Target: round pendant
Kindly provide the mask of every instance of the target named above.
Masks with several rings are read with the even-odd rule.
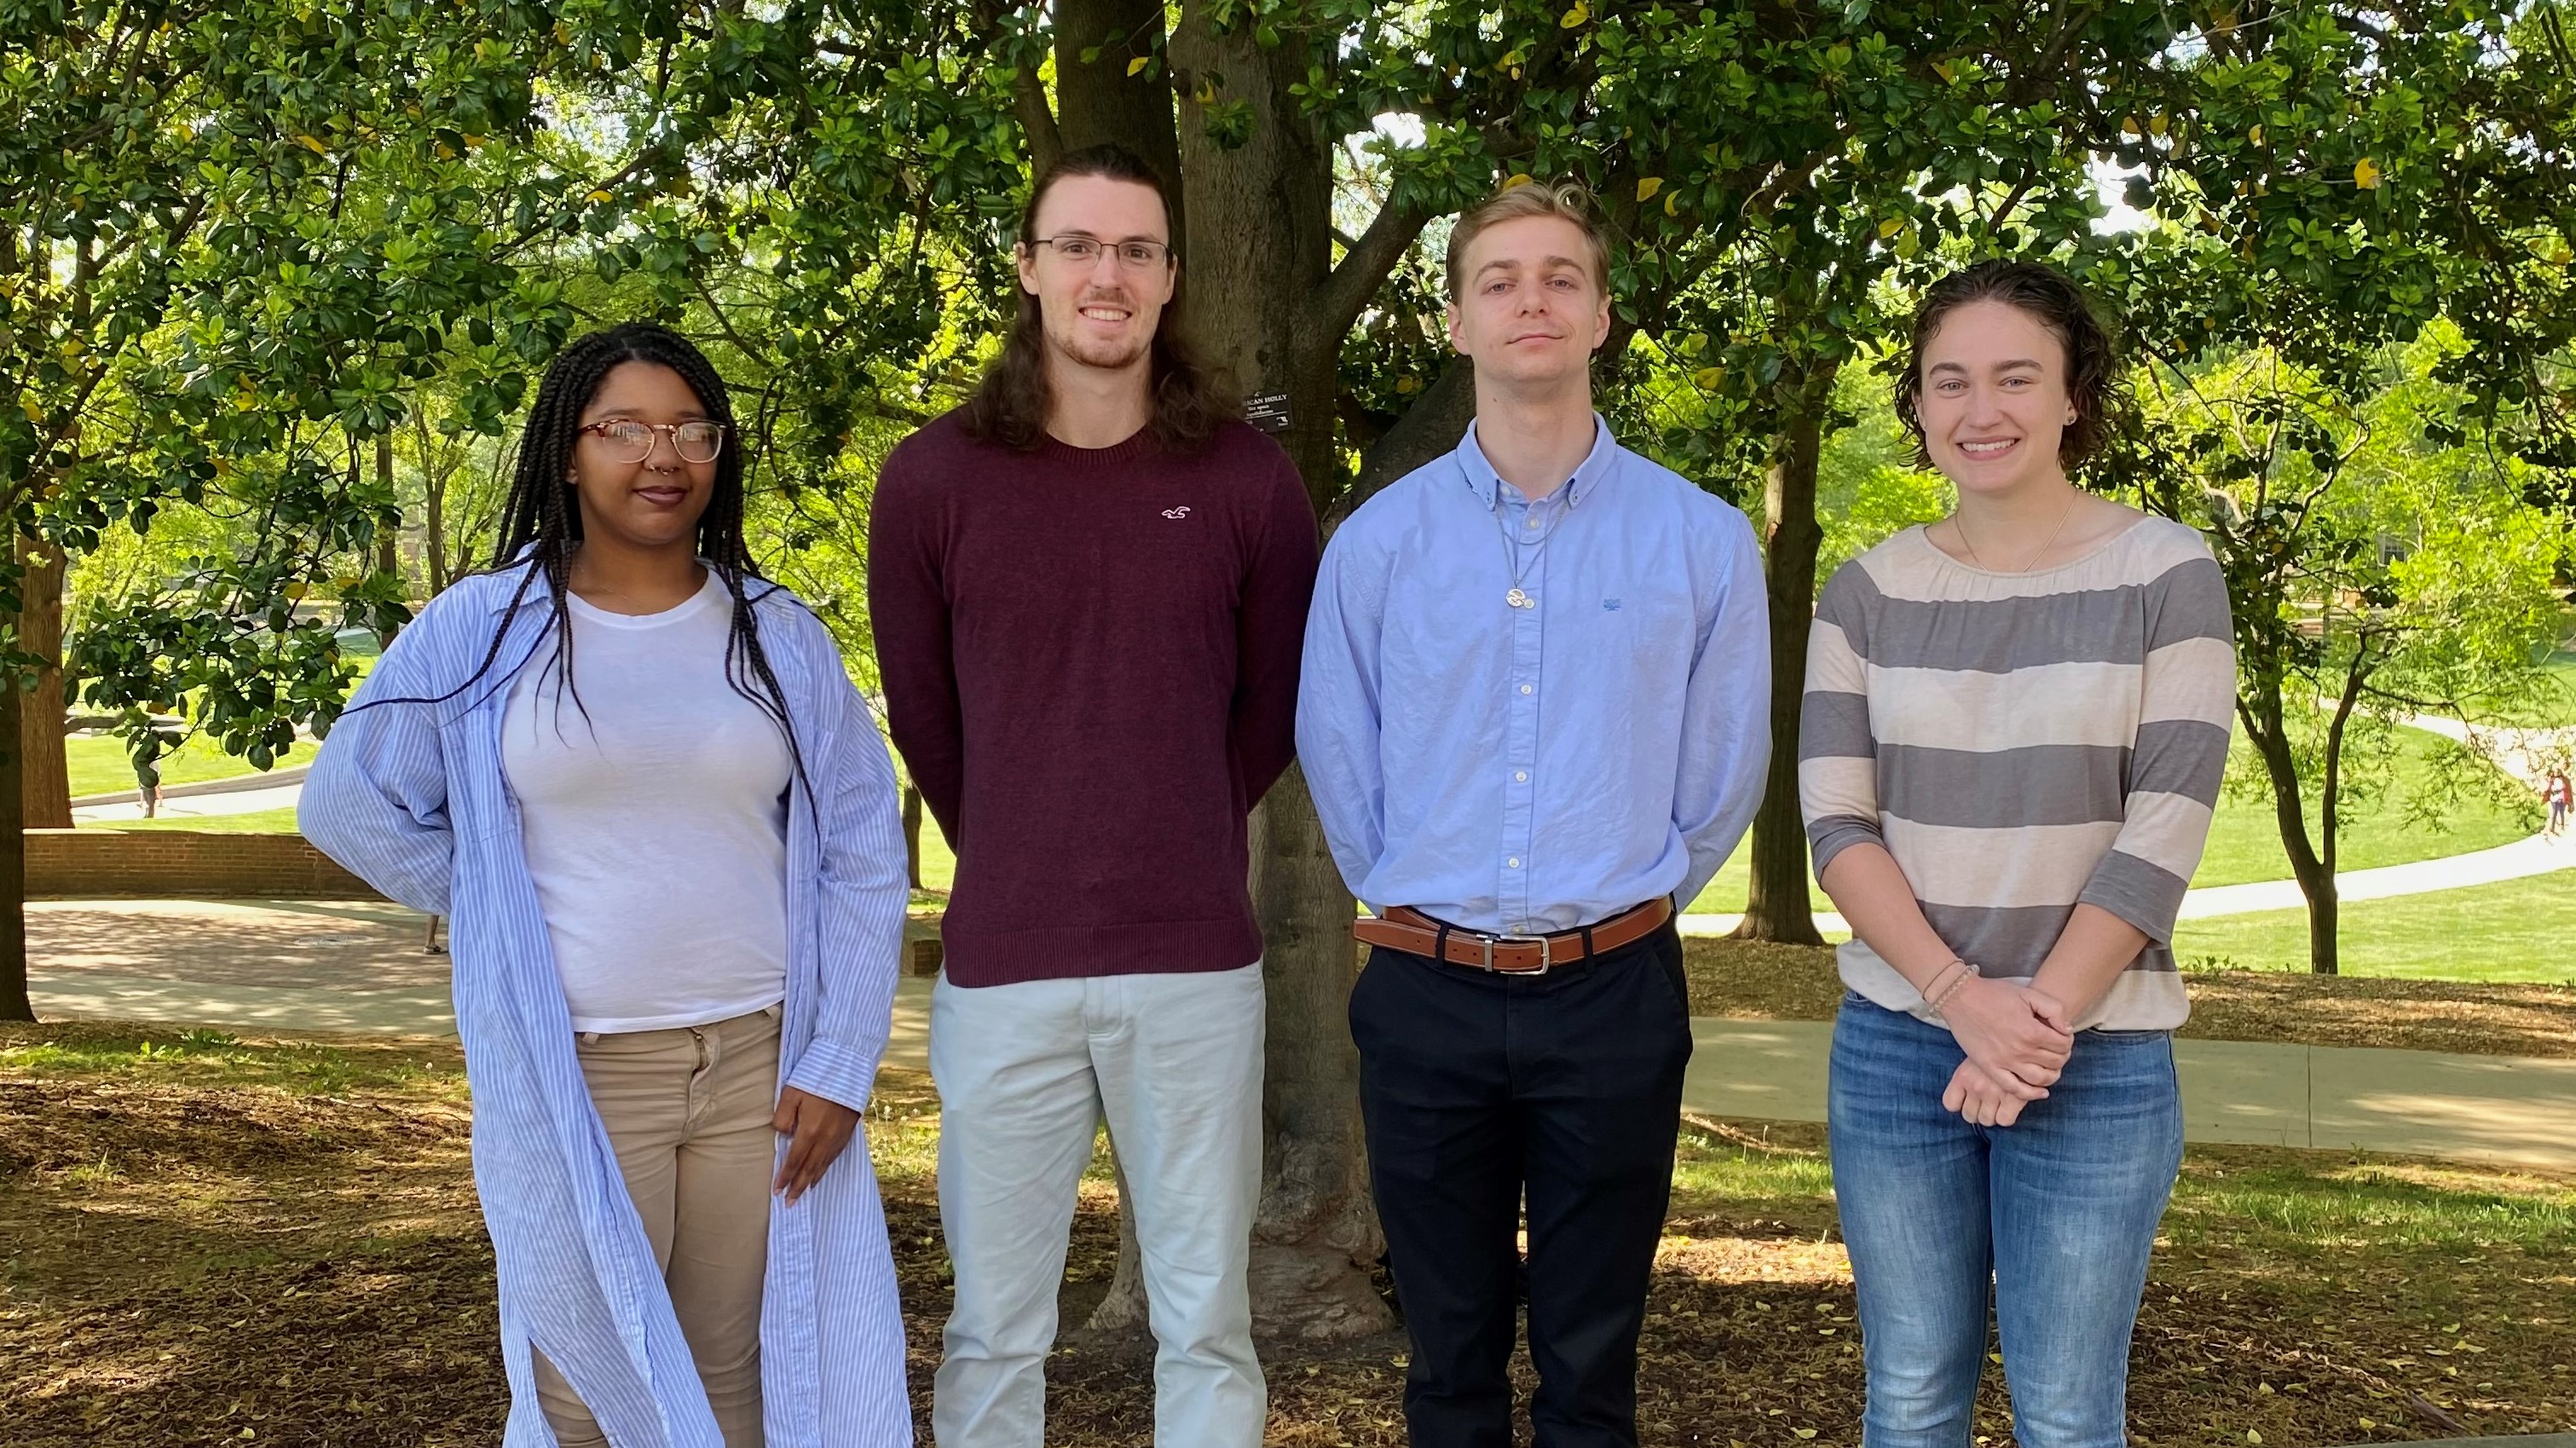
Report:
[[[1506,595],[1506,601],[1510,607],[1517,609],[1528,609],[1534,607],[1534,598],[1516,585]]]

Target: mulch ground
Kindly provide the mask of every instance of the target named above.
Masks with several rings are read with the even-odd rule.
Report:
[[[2185,1037],[2538,1057],[2576,1057],[2576,988],[2531,984],[2498,984],[2240,971],[2188,972],[2191,1018],[2179,1034]],[[1716,939],[1689,939],[1684,945],[1694,1013],[1748,1019],[1831,1020],[1843,994],[1831,949]]]
[[[462,1089],[450,1048],[379,1042],[350,1051],[410,1052],[435,1070],[417,1082],[318,1093],[0,1066],[0,1441],[28,1448],[137,1448],[247,1442],[341,1448],[438,1448],[495,1443],[507,1395],[497,1363],[491,1257],[473,1200]],[[2483,1240],[2414,1230],[2396,1242],[2320,1220],[2286,1238],[2262,1218],[2265,1181],[2344,1173],[2360,1194],[2451,1192],[2475,1209],[2513,1212],[2532,1183],[2408,1163],[2231,1148],[2194,1152],[2141,1320],[2131,1395],[2141,1444],[2300,1445],[2576,1428],[2576,1387],[2567,1363],[2576,1284],[2562,1228]],[[1861,1384],[1849,1271],[1813,1164],[1820,1128],[1697,1121],[1684,1137],[1682,1184],[1658,1266],[1640,1374],[1645,1442],[1739,1447],[1856,1443]],[[928,1160],[937,1107],[924,1077],[890,1072],[869,1127],[884,1176],[923,1420],[948,1287]],[[1403,1341],[1392,1334],[1336,1345],[1266,1344],[1274,1445],[1399,1445]],[[1149,1437],[1151,1345],[1140,1336],[1074,1330],[1052,1363],[1050,1442],[1070,1448],[1139,1444]],[[1079,1324],[1110,1281],[1117,1251],[1113,1193],[1087,1188],[1069,1262],[1063,1317]],[[0,1049],[104,1028],[0,1027]],[[2000,1393],[1989,1387],[1978,1442],[2008,1442]]]

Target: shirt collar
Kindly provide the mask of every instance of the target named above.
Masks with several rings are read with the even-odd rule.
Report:
[[[1592,448],[1563,488],[1563,500],[1568,507],[1578,505],[1609,472],[1620,450],[1604,417],[1594,413],[1595,439]],[[1499,488],[1506,487],[1480,447],[1476,423],[1471,420],[1454,454],[1468,486],[1488,509],[1496,506]]]

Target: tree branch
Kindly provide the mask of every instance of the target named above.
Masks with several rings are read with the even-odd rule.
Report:
[[[1430,216],[1409,206],[1391,202],[1382,207],[1323,284],[1312,323],[1319,334],[1339,338],[1347,331],[1427,224]]]

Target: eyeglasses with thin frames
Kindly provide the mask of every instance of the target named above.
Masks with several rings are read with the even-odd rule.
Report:
[[[714,461],[721,452],[725,429],[723,424],[709,420],[695,420],[674,424],[653,424],[631,419],[615,419],[582,426],[578,431],[600,437],[611,460],[624,463],[642,462],[650,458],[657,434],[669,433],[675,454],[685,463],[700,464]]]
[[[1129,270],[1145,270],[1167,263],[1173,254],[1168,244],[1158,241],[1133,239],[1112,244],[1085,234],[1065,234],[1052,237],[1030,239],[1029,246],[1050,248],[1063,260],[1078,267],[1095,265],[1105,249],[1114,252],[1121,266]]]

